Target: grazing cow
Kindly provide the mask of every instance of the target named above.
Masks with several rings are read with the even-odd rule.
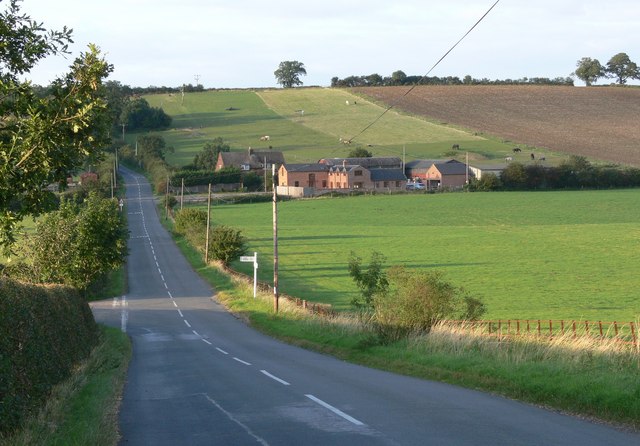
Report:
[[[513,157],[509,156],[505,158],[506,163],[507,162],[509,162],[513,161]]]
[[[453,150],[459,150],[460,148],[459,144],[453,144],[452,147]]]
[[[348,100],[346,100],[345,103],[347,105],[349,105],[350,104]]]
[[[260,137],[260,141],[268,141],[270,140],[270,136],[266,135]]]
[[[544,156],[540,156],[538,159],[541,161],[546,161],[546,157]]]
[[[535,160],[535,156],[534,153],[532,153],[530,154],[531,160]]]
[[[512,149],[513,153],[517,153],[521,152],[521,149],[518,147],[516,147]]]

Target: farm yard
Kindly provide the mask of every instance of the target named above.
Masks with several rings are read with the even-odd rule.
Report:
[[[524,86],[418,86],[398,103],[397,108],[444,123],[457,125],[484,134],[490,134],[522,144],[564,153],[585,156],[593,159],[640,166],[640,127],[637,120],[640,115],[640,88],[602,87],[578,88],[574,87]],[[381,103],[390,103],[403,94],[408,87],[368,87],[351,89],[356,93]]]
[[[386,266],[401,265],[418,269],[441,270],[451,282],[484,299],[488,307],[487,319],[572,319],[633,321],[640,313],[640,276],[636,272],[640,259],[640,190],[622,190],[618,191],[545,192],[372,196],[282,202],[279,207],[280,290],[284,293],[317,302],[329,303],[338,309],[348,309],[350,301],[357,291],[348,274],[347,264],[350,251],[354,251],[367,265],[371,251],[379,251],[387,257]],[[249,240],[249,252],[257,251],[260,260],[259,279],[268,282],[273,278],[271,203],[233,205],[217,205],[212,208],[212,222],[240,228]],[[248,274],[253,274],[247,264],[236,263],[234,267]]]

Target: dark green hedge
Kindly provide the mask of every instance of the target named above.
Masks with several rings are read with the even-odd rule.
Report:
[[[52,387],[69,376],[74,364],[87,357],[98,339],[97,326],[89,307],[75,289],[61,286],[39,286],[23,284],[0,276],[0,435],[8,433],[18,428],[26,416],[38,410],[46,399]]]
[[[184,178],[184,185],[188,187],[192,186],[212,184],[225,184],[240,183],[242,180],[240,170],[232,168],[226,168],[218,171],[194,170],[182,170],[172,174],[170,181],[172,186],[179,187]]]

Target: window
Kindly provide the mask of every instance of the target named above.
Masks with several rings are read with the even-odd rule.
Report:
[[[322,188],[327,188],[327,182],[326,180],[322,180]]]
[[[241,166],[241,170],[245,171],[249,171],[250,169],[250,165],[248,164],[242,164]]]
[[[387,188],[389,187],[389,183],[388,181],[384,181],[383,187]]]
[[[354,172],[354,176],[362,176],[363,174],[362,170],[355,170]]]
[[[299,187],[299,181],[295,181],[294,183],[294,187]]]

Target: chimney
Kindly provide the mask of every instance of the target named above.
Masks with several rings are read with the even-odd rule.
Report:
[[[250,146],[248,149],[249,156],[253,155],[253,150]]]
[[[347,160],[345,159],[344,158],[342,165],[343,163],[343,168],[346,168],[347,164]]]

